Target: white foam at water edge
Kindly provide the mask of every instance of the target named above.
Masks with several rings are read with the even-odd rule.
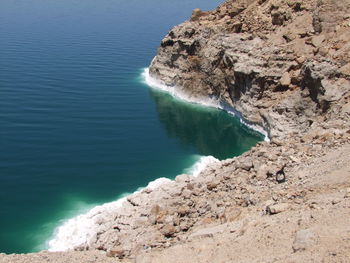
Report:
[[[96,233],[97,226],[101,224],[100,219],[101,217],[105,217],[112,213],[115,214],[123,205],[127,198],[125,194],[123,197],[116,201],[97,206],[88,211],[87,213],[79,215],[64,222],[61,226],[56,229],[53,239],[48,242],[49,251],[53,252],[62,251],[68,251],[80,246],[88,245],[89,241],[93,239]],[[220,161],[212,156],[202,156],[193,166],[184,170],[188,174],[197,177],[209,164],[218,162]],[[154,190],[162,185],[173,181],[167,178],[162,177],[150,182],[145,188]],[[144,189],[144,188],[139,188],[134,194],[138,193]]]
[[[221,105],[221,104],[218,100],[210,98],[203,98],[201,99],[190,97],[186,94],[182,92],[177,88],[173,86],[168,86],[164,84],[156,79],[150,76],[149,72],[149,68],[145,68],[142,74],[143,79],[145,84],[146,84],[152,88],[168,92],[170,94],[174,97],[178,98],[191,103],[195,103],[210,107],[212,107],[224,110],[233,115],[237,116],[240,120],[241,123],[250,128],[264,135],[264,141],[270,141],[268,134],[263,128],[257,125],[250,124],[245,121],[238,112],[230,108],[225,107]]]
[[[145,68],[142,74],[143,80],[145,84],[152,88],[164,91],[168,93],[174,97],[192,103],[194,103],[210,107],[219,108],[221,108],[219,101],[217,99],[209,98],[200,98],[202,99],[192,97],[180,91],[177,87],[173,86],[168,86],[150,76],[149,72],[149,68]]]
[[[109,210],[114,210],[120,208],[126,199],[126,196],[116,201],[97,206],[93,208],[85,214],[79,215],[67,221],[62,225],[56,229],[54,238],[48,242],[49,249],[47,250],[54,252],[58,251],[62,251],[73,250],[74,248],[86,243],[89,240],[95,235],[95,230],[94,226],[96,223],[97,216],[102,213],[104,213]]]
[[[220,161],[214,157],[212,156],[202,156],[193,166],[184,170],[184,172],[191,175],[195,177],[199,176],[200,173],[205,170],[206,167],[210,164],[215,163],[219,163]]]
[[[96,206],[84,214],[79,215],[64,222],[61,226],[56,229],[53,239],[48,242],[49,251],[54,252],[61,251],[65,251],[72,250],[77,247],[87,243],[93,238],[96,233],[96,225],[99,225],[99,215],[103,214],[104,217],[110,213],[110,210],[114,212],[121,208],[127,197],[125,193],[124,197],[112,202],[106,203],[102,205]],[[164,184],[173,181],[167,178],[159,178],[147,184],[146,188],[153,190]],[[139,192],[145,188],[139,188],[139,189],[133,193],[135,194]]]
[[[87,213],[79,215],[64,222],[61,226],[56,229],[53,239],[48,242],[49,251],[67,251],[83,245],[88,245],[89,241],[93,239],[96,234],[96,227],[101,224],[100,219],[100,215],[104,217],[109,214],[117,212],[123,205],[127,198],[125,194],[124,196],[116,201],[97,206],[88,211]],[[159,89],[168,92],[173,96],[192,103],[196,103],[225,110],[234,115],[239,115],[229,109],[225,109],[217,100],[211,99],[204,99],[202,100],[191,98],[172,87],[167,86],[161,83],[150,76],[148,68],[146,68],[142,75],[146,84],[153,88]],[[187,169],[185,169],[185,173],[197,177],[210,164],[220,162],[220,161],[212,156],[201,156],[194,165]],[[147,184],[146,188],[153,190],[165,184],[173,181],[167,178],[159,178]],[[268,139],[267,133],[258,127],[247,124],[242,118],[240,118],[241,122],[253,129],[263,134]],[[134,194],[139,192],[144,188],[139,188]]]

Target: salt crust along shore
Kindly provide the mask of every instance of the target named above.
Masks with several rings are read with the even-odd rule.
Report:
[[[267,131],[265,131],[263,127],[254,124],[244,119],[240,113],[235,109],[222,101],[221,101],[216,98],[212,97],[213,98],[207,97],[192,97],[178,87],[174,86],[168,86],[161,81],[150,76],[149,72],[149,68],[145,68],[142,74],[144,82],[150,87],[159,90],[163,91],[168,93],[174,97],[187,102],[192,103],[199,104],[207,107],[211,107],[219,109],[224,110],[230,114],[238,117],[241,123],[254,130],[264,135],[265,142],[270,140]]]
[[[138,263],[175,262],[289,262],[304,262],[345,263],[350,262],[349,242],[350,238],[350,125],[349,121],[350,115],[350,1],[330,0],[291,1],[287,0],[228,0],[213,11],[194,10],[191,19],[173,28],[162,41],[158,52],[149,69],[150,75],[169,86],[176,87],[191,98],[218,98],[238,110],[244,118],[260,125],[268,131],[272,142],[262,142],[239,157],[211,164],[197,177],[179,175],[174,182],[162,185],[152,191],[145,189],[136,195],[130,196],[122,209],[107,218],[99,218],[99,232],[92,242],[76,249],[91,251],[56,253],[42,252],[37,254],[0,256],[0,262],[63,262],[68,259],[72,262],[92,261],[103,262],[117,261]]]
[[[88,211],[87,213],[79,215],[68,220],[55,230],[54,238],[48,241],[48,251],[54,252],[63,251],[70,251],[90,243],[92,242],[91,240],[95,237],[99,229],[99,217],[108,218],[122,209],[123,205],[127,202],[127,198],[139,194],[142,190],[151,191],[159,187],[166,184],[172,183],[172,179],[164,178],[159,178],[149,183],[145,188],[141,188],[132,194],[124,194],[121,198],[116,201],[97,206]],[[218,162],[220,161],[211,156],[203,156],[190,168],[187,170],[191,176],[197,177],[209,164]]]
[[[131,196],[131,194],[124,194],[124,197],[112,202],[97,206],[93,208],[86,213],[72,218],[63,223],[60,227],[57,228],[54,234],[54,238],[49,241],[48,242],[49,251],[55,252],[60,251],[67,251],[72,250],[90,243],[94,238],[98,230],[98,217],[107,217],[114,213],[118,213],[118,209],[121,209],[123,205],[127,200],[127,196]],[[221,105],[219,101],[212,99],[207,99],[191,98],[184,93],[179,92],[175,87],[166,86],[149,75],[149,69],[145,68],[142,74],[143,80],[149,87],[161,90],[167,92],[173,96],[189,103],[196,103],[208,107],[212,107],[224,110],[235,116],[241,116],[237,112]],[[189,175],[196,177],[210,164],[219,162],[220,161],[211,156],[200,157],[200,160],[194,164],[190,171]],[[144,188],[147,189],[153,190],[164,184],[170,183],[172,180],[165,178],[159,178],[151,182]],[[261,133],[265,136],[265,140],[269,141],[267,134],[262,128],[247,123],[240,118],[241,123]],[[143,188],[137,190],[134,194],[139,193]]]

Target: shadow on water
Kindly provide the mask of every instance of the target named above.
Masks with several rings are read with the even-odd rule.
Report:
[[[222,110],[207,107],[197,104],[188,103],[175,98],[167,93],[151,88],[149,91],[150,95],[155,102],[160,121],[165,128],[168,136],[177,139],[182,145],[191,145],[201,155],[211,155],[222,160],[230,157],[237,156],[248,150],[258,142],[263,140],[263,136],[257,132],[243,125],[238,118]]]

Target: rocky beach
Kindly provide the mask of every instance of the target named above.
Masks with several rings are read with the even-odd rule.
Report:
[[[350,11],[350,1],[330,0],[235,0],[225,2],[212,11],[194,10],[189,20],[171,29],[162,41],[156,56],[151,63],[147,77],[157,84],[171,89],[174,95],[196,103],[210,101],[214,106],[237,113],[245,123],[264,131],[269,139],[259,143],[249,151],[238,157],[220,161],[211,159],[204,161],[207,165],[195,176],[184,174],[177,176],[175,180],[161,179],[117,203],[96,208],[83,218],[86,230],[82,235],[79,229],[73,229],[62,237],[70,247],[66,252],[43,251],[31,254],[0,254],[0,262],[231,262],[350,262],[350,256]]]

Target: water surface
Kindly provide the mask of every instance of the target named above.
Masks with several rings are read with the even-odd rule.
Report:
[[[114,200],[126,192],[131,192],[153,180],[163,176],[172,178],[192,165],[201,155],[211,155],[221,159],[240,154],[255,144],[261,137],[241,125],[237,119],[222,111],[179,102],[167,94],[148,89],[139,78],[143,68],[147,67],[154,56],[162,38],[170,28],[188,18],[193,8],[210,9],[216,7],[220,0],[183,0],[179,1],[161,0],[59,0],[8,0],[1,3],[0,14],[0,143],[0,252],[30,252],[45,248],[45,242],[52,237],[55,228],[65,220],[95,205]]]

